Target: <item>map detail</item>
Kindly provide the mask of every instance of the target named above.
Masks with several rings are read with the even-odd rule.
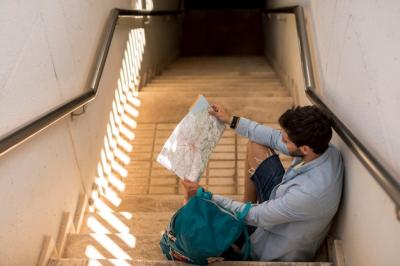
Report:
[[[225,129],[225,125],[216,118],[207,113],[210,106],[204,96],[200,95],[187,115],[182,119],[166,142],[157,158],[158,162],[169,170],[173,172],[182,179],[187,179],[196,183],[203,174],[208,162],[209,156],[219,141]]]

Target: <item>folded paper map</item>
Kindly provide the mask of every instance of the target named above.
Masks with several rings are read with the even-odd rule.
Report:
[[[216,118],[208,113],[210,106],[204,96],[199,95],[196,102],[192,106],[188,114],[184,117],[171,134],[157,158],[158,162],[182,179],[188,179],[194,182],[198,181],[202,175],[207,165],[210,154],[220,139],[226,126]]]

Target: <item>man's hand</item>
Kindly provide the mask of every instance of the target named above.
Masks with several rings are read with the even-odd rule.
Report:
[[[184,197],[184,204],[192,197],[196,194],[197,190],[200,186],[198,183],[190,181],[191,180],[185,179],[181,181],[181,183],[183,186],[185,190]]]
[[[214,116],[224,123],[228,125],[231,121],[232,117],[231,113],[224,109],[221,105],[217,104],[211,104],[211,107],[209,111],[209,114]]]

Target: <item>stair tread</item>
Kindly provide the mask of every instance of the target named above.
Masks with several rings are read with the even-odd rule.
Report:
[[[255,88],[274,88],[284,89],[281,83],[277,81],[269,81],[271,82],[255,83],[246,83],[222,82],[218,83],[210,82],[186,83],[182,82],[166,83],[162,82],[158,83],[150,83],[146,85],[146,88],[158,88],[162,87],[177,88],[183,87],[188,88],[205,88],[216,87],[221,90],[222,89],[232,90],[236,89],[245,90],[249,90]]]
[[[115,208],[117,212],[118,211],[140,212],[153,212],[162,211],[166,212],[171,211],[175,211],[182,207],[183,198],[182,195],[123,195],[121,198],[123,199],[121,205]],[[240,195],[230,195],[229,197],[235,200],[239,200],[244,196]]]
[[[67,248],[64,254],[64,258],[72,258],[109,259],[122,259],[128,261],[142,261],[147,263],[156,262],[167,262],[162,253],[159,244],[162,232],[159,233],[145,234],[73,234],[68,237]],[[327,266],[333,264],[329,262],[281,262],[277,264],[269,264],[272,265],[283,265],[287,266],[291,265],[304,266]],[[246,262],[251,264],[233,264],[233,262],[225,262],[221,264],[212,264],[215,265],[265,265],[264,262]],[[236,262],[240,263],[244,262]]]
[[[245,80],[248,81],[269,81],[272,79],[278,79],[277,74],[273,73],[266,74],[262,76],[256,75],[250,76],[252,75],[164,75],[168,73],[166,71],[166,73],[160,76],[156,77],[152,80],[149,82],[172,81],[210,81],[210,82],[223,80],[230,81],[234,80],[237,81]]]
[[[64,258],[84,258],[101,259],[105,258],[110,259],[135,259],[150,260],[154,259],[163,260],[164,258],[159,247],[159,242],[161,238],[161,232],[157,233],[149,234],[102,234],[91,233],[93,234],[70,234],[67,241],[67,247],[64,253]]]
[[[183,90],[173,92],[175,97],[194,97],[200,94],[204,95],[206,97],[225,97],[229,96],[238,97],[282,97],[289,96],[289,92],[284,90],[276,90],[254,91],[226,91],[206,90],[202,91],[190,90],[187,91]],[[144,90],[139,93],[139,99],[145,95],[156,95],[158,94],[170,97],[171,93],[170,91],[154,90]]]
[[[188,265],[185,263],[173,261],[161,260],[149,260],[145,261],[132,259],[133,260],[113,259],[88,259],[66,258],[60,259],[52,259],[48,265],[51,266],[93,266],[97,265],[108,266],[113,266],[117,265],[124,266],[130,265],[141,266],[161,266],[184,265]],[[226,261],[224,262],[213,263],[212,265],[221,266],[229,265],[236,266],[333,266],[333,263],[325,262],[265,262],[243,261]]]
[[[178,92],[195,92],[201,94],[213,92],[234,93],[248,93],[246,92],[260,93],[256,95],[261,95],[264,93],[272,92],[287,91],[279,87],[275,87],[277,86],[271,87],[246,87],[246,90],[242,90],[244,89],[240,87],[232,88],[233,87],[225,88],[213,86],[206,86],[198,87],[190,86],[192,87],[182,86],[178,86],[170,87],[166,86],[162,87],[155,87],[149,86],[144,88],[141,92],[167,92],[171,93]]]
[[[276,77],[276,73],[274,72],[262,72],[256,73],[258,72],[250,73],[241,73],[237,71],[233,72],[208,73],[196,73],[196,71],[185,72],[181,72],[170,70],[165,71],[160,77],[165,78],[184,79],[199,78],[207,78],[212,79],[217,78],[241,78],[239,77],[248,78],[258,78],[262,79],[265,78]]]
[[[148,212],[137,212],[131,213],[131,218],[126,220],[126,216],[120,214],[120,212],[93,212],[85,214],[84,225],[83,225],[80,233],[99,233],[103,232],[114,233],[122,233],[145,234],[150,234],[155,232],[159,232],[165,229],[175,211],[160,211]]]
[[[213,84],[234,85],[238,84],[240,85],[255,84],[257,85],[281,83],[279,79],[275,77],[271,77],[267,79],[266,78],[260,79],[249,78],[243,79],[203,79],[204,78],[196,79],[156,79],[152,80],[149,84],[161,85],[162,84],[183,84],[187,85],[206,84]]]
[[[180,262],[173,261],[161,260],[149,260],[145,261],[132,259],[133,260],[115,259],[92,259],[64,258],[59,259],[52,259],[48,265],[51,266],[93,266],[97,265],[108,266],[113,266],[117,265],[124,266],[130,265],[141,266],[161,266],[184,265],[188,265]],[[226,261],[211,264],[216,266],[220,265],[223,266],[227,265],[238,266],[333,266],[333,263],[325,262],[265,262],[243,261]]]
[[[208,101],[212,103],[218,103],[224,106],[229,110],[233,111],[237,115],[261,122],[276,122],[279,116],[285,111],[293,105],[293,99],[289,97],[209,97]],[[173,96],[166,98],[162,95],[138,95],[141,101],[141,105],[138,109],[140,115],[137,118],[137,122],[148,122],[157,123],[176,122],[181,120],[187,113],[195,98],[186,96],[178,97]]]

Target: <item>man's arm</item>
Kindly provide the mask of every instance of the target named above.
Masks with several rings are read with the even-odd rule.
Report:
[[[271,148],[279,151],[287,155],[290,155],[286,145],[282,140],[282,135],[281,131],[277,130],[276,129],[259,124],[257,122],[249,120],[245,118],[240,118],[240,119],[236,128],[236,132],[240,135],[248,138],[252,141],[257,143],[261,145],[267,146]]]
[[[247,224],[268,229],[275,225],[291,222],[308,220],[317,217],[319,208],[318,203],[311,195],[309,195],[297,188],[290,188],[286,194],[282,197],[264,202],[260,204],[254,204],[245,219]],[[239,212],[244,208],[245,204],[241,202],[235,201],[220,195],[213,195],[212,200],[221,206],[234,212]]]
[[[320,209],[318,201],[314,197],[303,191],[301,189],[298,185],[292,185],[282,197],[267,201],[260,204],[254,204],[244,219],[247,224],[267,229],[273,226],[290,222],[301,221],[316,218],[320,215]],[[242,202],[235,201],[229,198],[219,195],[213,195],[212,200],[222,207],[230,210],[235,213],[242,211],[246,204]],[[185,189],[185,201],[189,200],[190,197],[194,196],[198,188],[201,186],[197,183],[186,180],[180,181]]]
[[[280,131],[257,123],[241,117],[238,122],[236,126],[236,131],[238,134],[248,138],[252,141],[262,145],[264,145],[277,150],[287,155],[290,155],[285,144],[283,143],[282,139],[282,135]],[[231,124],[233,116],[232,117],[231,113],[218,104],[212,104],[209,113],[217,118],[221,121],[226,124]]]

